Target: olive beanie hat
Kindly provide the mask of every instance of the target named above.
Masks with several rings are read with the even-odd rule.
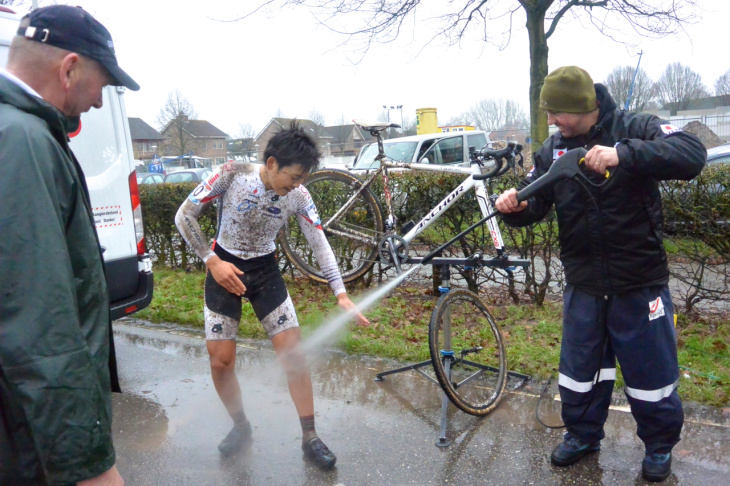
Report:
[[[540,95],[540,109],[558,113],[562,112],[569,113],[586,113],[597,109],[596,94],[592,78],[586,71],[576,66],[559,67],[546,76]]]

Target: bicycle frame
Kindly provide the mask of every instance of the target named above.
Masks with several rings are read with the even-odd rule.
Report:
[[[408,244],[425,230],[468,191],[474,188],[483,217],[493,212],[493,205],[489,199],[487,189],[483,181],[474,179],[473,175],[481,174],[480,164],[472,162],[469,167],[445,166],[429,164],[396,162],[383,158],[380,166],[373,173],[340,209],[323,225],[323,229],[337,235],[355,239],[370,244],[379,244],[366,236],[351,230],[345,231],[331,227],[350,209],[359,195],[369,187],[378,176],[382,174],[388,216],[386,222],[386,231],[393,231],[396,225],[392,207],[392,198],[388,184],[388,168],[410,169],[446,173],[454,173],[469,176],[423,217],[403,238]],[[502,236],[496,221],[492,218],[488,223],[490,234],[498,256],[502,256],[504,247]]]

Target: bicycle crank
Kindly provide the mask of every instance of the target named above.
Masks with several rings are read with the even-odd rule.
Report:
[[[395,234],[391,234],[384,238],[379,245],[379,253],[381,261],[385,263],[389,266],[394,266],[399,274],[403,273],[401,267],[408,257],[408,245],[404,238]]]

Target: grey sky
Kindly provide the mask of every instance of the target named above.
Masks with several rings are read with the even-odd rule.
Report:
[[[240,22],[220,23],[211,19],[235,18],[243,12],[241,5],[257,5],[257,1],[128,0],[120,3],[107,0],[74,0],[71,4],[83,6],[108,27],[114,39],[120,64],[143,88],[125,95],[128,115],[141,118],[153,125],[169,91],[177,89],[193,103],[200,116],[234,136],[241,122],[249,123],[256,133],[279,109],[284,116],[306,118],[314,108],[323,114],[328,125],[357,118],[374,119],[382,110],[382,105],[403,105],[404,117],[414,119],[416,108],[437,107],[440,122],[469,109],[477,101],[484,98],[515,99],[528,111],[529,61],[524,18],[518,17],[509,47],[502,51],[475,41],[455,48],[432,44],[419,53],[426,32],[407,30],[395,44],[374,46],[361,62],[354,66],[348,59],[357,57],[350,48],[338,46],[344,39],[317,24],[305,8],[286,10],[272,14],[257,14]],[[697,71],[712,92],[715,80],[730,67],[724,36],[730,16],[730,1],[704,0],[705,7],[714,11],[696,12],[703,20],[687,27],[686,33],[661,40],[645,40],[638,49],[628,48],[574,22],[563,22],[550,40],[549,70],[568,64],[576,64],[588,70],[596,81],[602,81],[616,65],[636,65],[639,49],[644,49],[641,65],[655,81],[669,62],[680,62]],[[400,112],[391,112],[392,119],[399,120]]]

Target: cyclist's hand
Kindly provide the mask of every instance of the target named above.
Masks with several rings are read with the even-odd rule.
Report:
[[[587,152],[585,157],[586,165],[590,170],[594,170],[600,174],[605,174],[607,169],[609,168],[618,166],[619,160],[616,148],[604,146],[595,146]]]
[[[369,320],[358,310],[356,304],[352,302],[345,292],[344,292],[337,295],[337,302],[340,307],[354,316],[357,326],[366,326],[370,324]]]
[[[498,198],[495,204],[496,209],[503,214],[507,214],[522,211],[527,207],[527,201],[517,202],[517,190],[513,188],[502,193]]]
[[[208,269],[211,273],[215,281],[231,293],[240,296],[246,291],[246,288],[238,276],[245,274],[233,264],[222,260],[216,255],[207,260],[206,265]]]

